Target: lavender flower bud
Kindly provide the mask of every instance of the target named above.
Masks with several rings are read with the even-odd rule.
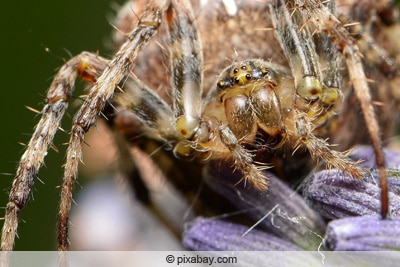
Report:
[[[341,171],[336,169],[319,171],[307,178],[304,187],[303,194],[312,207],[325,217],[333,219],[354,216],[380,214],[381,208],[381,200],[380,198],[381,190],[379,186],[379,174],[374,170],[367,176],[363,179],[358,180]],[[397,177],[396,170],[388,170],[388,182],[390,205],[389,215],[393,216],[400,216],[400,179]]]
[[[301,196],[273,175],[267,172],[263,172],[269,179],[269,189],[265,193],[245,185],[244,181],[241,181],[243,176],[239,171],[234,171],[228,165],[214,162],[210,164],[205,176],[206,180],[210,187],[229,200],[242,211],[248,213],[254,220],[259,221],[259,226],[274,234],[279,237],[292,242],[307,250],[316,250],[321,242],[321,237],[325,230],[325,224],[320,215],[309,207]]]
[[[393,217],[383,220],[378,216],[361,216],[359,217],[350,217],[331,221],[328,225],[325,237],[325,244],[330,250],[349,251],[367,251],[390,250],[400,250],[400,217]]]
[[[276,250],[295,251],[300,250],[300,248],[291,243],[274,236],[258,230],[253,229],[244,235],[249,228],[245,226],[218,220],[198,218],[196,220],[189,224],[184,234],[183,245],[190,250],[201,251],[267,251]]]
[[[362,146],[358,146],[352,150],[350,154],[349,153],[349,157],[355,161],[362,160],[359,164],[360,167],[369,168],[376,168],[375,152],[371,146],[364,145]],[[389,149],[384,149],[384,153],[386,164],[386,168],[391,169],[400,169],[400,154],[396,152]]]
[[[391,190],[395,195],[400,195],[400,153],[393,151],[389,149],[384,149],[385,163],[389,178],[388,182]],[[349,157],[356,161],[361,160],[359,166],[366,168],[376,168],[375,153],[372,147],[368,146],[358,146],[350,153]],[[374,175],[365,177],[365,179],[369,179],[374,183],[379,184],[379,175],[375,174],[376,170],[373,170]]]

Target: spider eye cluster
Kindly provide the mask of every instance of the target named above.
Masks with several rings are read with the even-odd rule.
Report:
[[[234,84],[244,85],[248,83],[252,78],[252,70],[251,66],[247,65],[241,65],[243,66],[233,68],[230,74],[231,78]]]
[[[240,62],[229,67],[223,72],[219,79],[217,83],[218,88],[223,89],[229,88],[238,85],[240,86],[245,85],[255,80],[262,79],[266,79],[270,81],[274,81],[274,72],[271,68],[260,65],[259,60],[251,60]]]

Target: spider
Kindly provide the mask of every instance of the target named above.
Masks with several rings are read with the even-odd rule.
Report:
[[[21,211],[29,200],[36,176],[67,108],[77,76],[92,85],[73,121],[66,159],[59,214],[59,251],[68,249],[68,227],[73,188],[76,181],[85,135],[100,115],[106,117],[118,140],[121,155],[127,151],[127,144],[118,137],[122,137],[147,152],[152,144],[161,145],[171,151],[156,153],[155,157],[173,154],[177,159],[166,158],[174,163],[193,158],[199,161],[226,161],[242,172],[244,181],[261,191],[268,189],[268,178],[260,171],[272,167],[285,178],[312,159],[347,172],[356,178],[362,178],[364,170],[347,158],[345,149],[363,140],[347,141],[357,136],[348,132],[355,122],[359,123],[359,114],[346,114],[354,99],[358,100],[366,129],[374,147],[382,183],[382,216],[386,216],[388,209],[387,190],[379,124],[385,129],[384,138],[390,134],[393,122],[398,67],[392,56],[397,53],[372,41],[377,28],[396,23],[392,3],[388,1],[357,1],[348,6],[339,1],[340,13],[336,11],[335,2],[311,0],[297,1],[254,1],[226,0],[216,1],[156,0],[146,4],[142,1],[130,3],[119,14],[118,33],[124,33],[119,49],[111,59],[107,60],[96,54],[84,52],[72,58],[60,68],[49,89],[41,118],[21,160],[11,190],[2,233],[2,250],[12,250]],[[381,92],[370,94],[370,84],[363,67],[365,61],[380,72],[375,76],[387,78],[390,82],[384,84]],[[188,174],[200,167],[197,162],[188,162],[195,167],[179,166],[168,169],[164,161],[156,160],[172,180],[180,172]],[[140,179],[134,179],[136,195],[144,202],[149,203],[146,187]],[[132,168],[123,167],[126,175],[137,174],[132,157],[120,158]],[[384,115],[378,122],[372,99],[388,105],[380,110]],[[338,140],[343,152],[332,150],[331,141]],[[187,181],[174,181],[184,192]],[[132,24],[132,19],[136,21],[135,28],[127,30]],[[164,65],[170,65],[170,70],[160,70]],[[357,11],[360,7],[370,15]],[[352,23],[350,18],[363,23]]]

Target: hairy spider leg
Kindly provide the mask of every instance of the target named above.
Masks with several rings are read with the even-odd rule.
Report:
[[[59,250],[66,250],[68,247],[68,234],[69,212],[71,208],[72,192],[73,186],[77,177],[78,165],[82,155],[82,144],[84,139],[84,135],[95,122],[105,104],[113,95],[116,86],[128,75],[131,65],[136,57],[139,50],[147,43],[157,30],[161,22],[161,17],[167,7],[167,1],[155,2],[149,6],[141,16],[137,26],[128,36],[128,40],[120,49],[102,74],[97,80],[90,92],[87,98],[75,116],[68,148],[63,183],[61,193],[61,198],[59,218],[59,232],[58,236],[59,244]]]
[[[383,219],[387,216],[389,209],[389,201],[387,179],[383,150],[380,138],[380,131],[373,105],[371,99],[371,95],[361,60],[361,55],[356,42],[338,20],[332,18],[332,16],[327,9],[323,5],[319,5],[318,8],[312,8],[308,5],[306,7],[306,11],[313,16],[312,23],[322,31],[328,34],[336,44],[344,55],[348,70],[351,82],[354,88],[356,96],[360,103],[365,122],[371,139],[375,154],[377,166],[379,171],[381,194],[381,215]]]
[[[184,139],[188,139],[193,136],[198,127],[200,121],[202,109],[202,72],[203,60],[202,49],[194,14],[189,0],[175,0],[167,11],[167,19],[169,30],[171,46],[171,61],[172,75],[171,84],[174,97],[174,112],[177,123],[178,130]]]
[[[61,67],[54,79],[50,87],[46,97],[46,104],[40,113],[42,116],[36,127],[32,136],[20,161],[12,186],[9,197],[9,201],[6,208],[6,212],[2,232],[1,249],[4,251],[12,250],[18,226],[20,212],[26,205],[30,198],[36,176],[40,168],[44,164],[44,159],[51,144],[55,134],[60,126],[61,120],[67,108],[74,86],[75,81],[78,75],[89,81],[92,81],[101,74],[108,62],[95,54],[84,52],[72,58]]]
[[[295,106],[298,107],[290,111],[292,115],[293,130],[287,133],[296,140],[295,146],[295,150],[301,147],[306,147],[310,153],[314,160],[323,160],[328,166],[332,166],[340,169],[358,178],[362,177],[363,171],[347,158],[347,154],[330,149],[327,141],[316,137],[314,134],[318,125],[322,123],[333,114],[327,111],[340,100],[340,92],[337,87],[333,87],[337,82],[335,77],[327,77],[331,86],[323,84],[323,74],[329,75],[333,70],[327,70],[323,73],[319,64],[317,50],[313,42],[313,33],[304,20],[300,7],[297,7],[293,2],[292,13],[289,12],[290,7],[288,3],[275,1],[273,6],[270,7],[272,20],[284,51],[291,67],[294,76],[296,93],[293,100]],[[337,67],[332,63],[330,68],[334,69]],[[316,41],[323,41],[322,38]]]
[[[356,96],[360,103],[363,114],[376,156],[376,161],[379,171],[382,194],[381,195],[381,214],[384,219],[388,215],[389,205],[387,183],[385,165],[383,151],[380,139],[379,127],[373,106],[369,89],[361,60],[361,56],[356,42],[337,18],[332,15],[329,9],[334,7],[325,6],[319,1],[311,0],[301,1],[301,3],[297,2],[279,0],[275,2],[275,10],[279,7],[283,12],[286,23],[294,25],[294,23],[289,22],[294,18],[301,22],[296,24],[301,26],[299,36],[293,35],[294,31],[290,32],[294,41],[295,46],[297,46],[297,38],[305,37],[312,38],[311,33],[318,32],[326,34],[336,45],[336,47],[344,56],[351,82],[355,90]],[[349,165],[347,171],[354,177],[358,178],[362,177],[362,171],[360,172],[357,167],[353,168]],[[340,166],[335,166],[336,159],[327,163],[333,166],[340,168]],[[311,142],[311,146],[306,144],[309,149],[313,147]],[[306,51],[309,51],[306,46]]]

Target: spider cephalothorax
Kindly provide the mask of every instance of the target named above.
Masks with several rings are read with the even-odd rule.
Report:
[[[397,65],[379,45],[358,48],[361,44],[370,41],[368,33],[362,33],[355,39],[342,18],[338,20],[334,1],[307,0],[303,1],[193,1],[197,9],[193,12],[190,0],[152,1],[143,8],[143,1],[132,3],[140,14],[134,25],[131,21],[137,16],[130,6],[121,13],[118,26],[122,32],[127,29],[122,22],[135,27],[125,36],[119,51],[109,60],[85,52],[69,60],[59,71],[50,87],[40,121],[21,161],[11,190],[2,237],[2,250],[12,250],[20,211],[29,199],[35,178],[68,104],[76,78],[80,76],[93,85],[74,118],[67,155],[61,196],[59,234],[59,249],[64,250],[68,247],[68,221],[74,183],[77,177],[78,164],[82,157],[81,149],[85,135],[101,113],[108,117],[109,123],[130,141],[124,123],[119,123],[119,115],[128,112],[143,126],[134,130],[138,136],[145,135],[142,140],[154,140],[160,144],[172,144],[173,156],[205,160],[226,160],[234,162],[233,168],[241,171],[244,180],[259,190],[268,190],[268,179],[262,171],[265,167],[276,167],[276,173],[288,173],[287,166],[305,167],[293,164],[296,153],[300,153],[303,163],[311,160],[324,162],[329,168],[336,168],[360,179],[365,171],[347,157],[347,152],[334,151],[327,139],[347,128],[339,123],[347,118],[340,112],[348,107],[346,100],[356,96],[360,104],[362,113],[367,122],[366,128],[374,146],[382,183],[382,213],[385,217],[388,209],[384,164],[378,126],[363,65],[363,54],[369,53],[374,60],[372,66],[393,64],[386,96],[392,92],[398,78]],[[377,18],[391,3],[373,6]],[[170,64],[170,71],[160,71],[162,64]],[[387,100],[374,94],[374,102]],[[161,88],[159,94],[149,86]],[[165,96],[161,91],[169,86]],[[154,41],[157,30],[160,38]],[[165,63],[165,55],[171,62]]]

